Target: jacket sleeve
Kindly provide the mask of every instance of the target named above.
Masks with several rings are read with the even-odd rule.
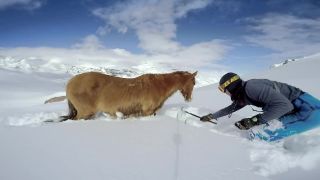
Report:
[[[242,106],[235,102],[232,103],[232,104],[214,113],[213,114],[214,119],[216,119],[230,114],[244,107],[245,106]]]
[[[273,119],[277,119],[282,116],[291,111],[295,108],[294,107],[290,100],[282,94],[271,87],[262,85],[261,86],[257,85],[259,86],[252,86],[246,89],[247,91],[247,95],[254,100],[261,102],[265,104],[265,107],[263,107],[263,112],[261,115],[261,121],[262,123],[266,123],[268,121]]]

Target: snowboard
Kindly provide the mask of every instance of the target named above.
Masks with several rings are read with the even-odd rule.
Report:
[[[302,133],[320,127],[320,111],[314,111],[308,118],[304,120],[299,120],[292,122],[282,122],[278,120],[274,120],[267,124],[259,125],[261,126],[253,127],[252,129],[248,130],[248,136],[249,140],[252,140],[257,139],[269,142],[279,141],[288,137]]]

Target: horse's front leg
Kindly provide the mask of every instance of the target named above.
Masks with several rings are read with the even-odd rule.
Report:
[[[150,109],[143,110],[142,114],[143,116],[147,116],[154,115],[155,117],[156,113],[156,110],[153,108],[148,108]]]

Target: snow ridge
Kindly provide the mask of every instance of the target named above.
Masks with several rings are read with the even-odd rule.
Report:
[[[272,65],[271,68],[275,68],[283,66],[289,64],[289,63],[297,61],[297,59],[288,59],[284,61],[284,62]]]
[[[81,73],[94,71],[114,76],[126,78],[133,78],[143,74],[150,73],[165,73],[170,72],[177,71],[177,69],[173,67],[156,67],[151,64],[144,64],[128,68],[113,66],[110,65],[108,66],[100,64],[94,64],[86,62],[78,62],[78,64],[73,63],[71,64],[65,63],[58,59],[54,59],[46,60],[35,57],[20,58],[7,56],[0,56],[0,68],[15,71],[29,73],[38,72],[59,74],[63,74],[76,75]],[[205,73],[199,72],[196,81],[196,87],[200,87],[209,85],[218,82],[219,77],[225,72],[211,72]]]

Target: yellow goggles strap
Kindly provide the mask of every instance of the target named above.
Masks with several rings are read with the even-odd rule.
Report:
[[[237,75],[234,76],[222,84],[218,87],[220,91],[225,92],[225,88],[235,81],[241,78]]]

